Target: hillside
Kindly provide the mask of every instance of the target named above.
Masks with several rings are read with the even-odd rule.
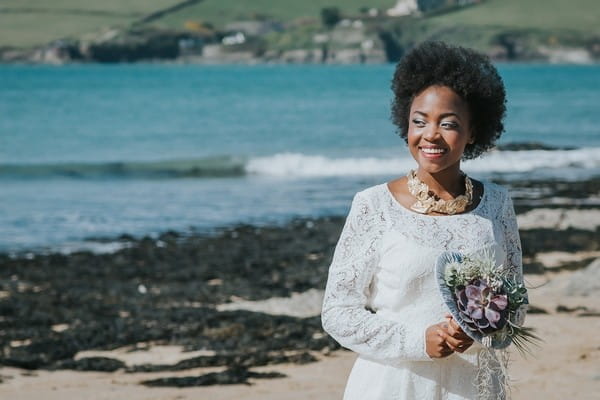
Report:
[[[65,38],[73,38],[108,27],[125,27],[135,24],[173,29],[185,29],[186,21],[195,21],[209,23],[220,29],[225,23],[242,19],[253,19],[259,16],[266,16],[285,22],[304,17],[319,19],[320,10],[325,7],[336,7],[346,14],[358,14],[360,8],[367,5],[371,7],[388,8],[395,4],[395,0],[305,0],[301,1],[281,0],[255,0],[251,1],[229,0],[198,0],[194,1],[170,0],[105,0],[101,1],[81,0],[54,0],[50,2],[41,0],[1,0],[0,5],[0,46],[25,47],[44,44],[54,40]],[[144,23],[145,18],[158,11],[168,9],[177,5],[183,5],[180,9],[168,12],[163,16]]]
[[[184,26],[185,22],[191,20],[209,23],[218,28],[223,28],[226,23],[237,20],[245,20],[259,18],[271,18],[286,23],[301,18],[308,18],[319,21],[321,8],[336,7],[345,15],[358,15],[361,8],[372,8],[387,9],[392,7],[397,2],[393,0],[304,0],[300,1],[282,0],[254,0],[250,1],[230,0],[204,0],[152,22],[153,25],[176,29]]]
[[[117,26],[126,27],[150,13],[160,9],[170,7],[182,1],[178,0],[105,0],[101,1],[55,0],[50,1],[36,0],[1,0],[0,5],[0,46],[25,47],[44,44],[53,40],[69,37],[75,37],[107,27]]]
[[[600,58],[600,3],[595,0],[487,0],[465,7],[441,7],[435,11],[397,18],[386,17],[383,11],[393,6],[397,0],[308,0],[302,1],[276,0],[107,0],[100,2],[70,0],[3,0],[0,4],[0,58],[6,61],[63,62],[71,60],[108,62],[182,58],[192,62],[246,62],[253,61],[314,62],[373,62],[394,61],[416,43],[428,39],[443,40],[481,49],[496,59],[588,62]],[[323,25],[321,15],[323,8],[336,8],[342,23],[327,27]],[[226,39],[233,29],[255,29],[254,33],[242,32],[246,34]],[[250,21],[251,27],[236,25],[230,25],[236,21]],[[379,9],[379,14],[368,13],[369,9]]]
[[[600,43],[600,3],[596,0],[489,0],[475,6],[469,7],[438,15],[433,15],[411,21],[393,22],[387,26],[395,32],[400,43],[405,45],[411,42],[427,39],[441,39],[489,51],[495,45],[504,45],[512,41],[513,46],[520,46],[531,51],[540,46],[590,48]],[[589,50],[598,52],[598,48]]]

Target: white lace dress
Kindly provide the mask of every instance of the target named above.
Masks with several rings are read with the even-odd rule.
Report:
[[[435,259],[444,251],[453,250],[469,253],[486,248],[494,250],[497,263],[506,266],[511,266],[518,279],[522,280],[521,250],[513,204],[506,189],[491,183],[484,183],[484,192],[478,206],[472,212],[451,216],[428,216],[413,212],[398,203],[385,184],[377,185],[356,194],[336,249],[329,272],[322,313],[323,328],[343,346],[360,354],[347,381],[344,400],[477,399],[478,393],[475,383],[479,365],[478,352],[483,348],[476,343],[462,354],[456,353],[441,359],[432,359],[425,353],[425,331],[429,326],[443,321],[447,310],[439,292],[434,274]],[[500,378],[489,387],[494,398],[504,398],[502,386]]]

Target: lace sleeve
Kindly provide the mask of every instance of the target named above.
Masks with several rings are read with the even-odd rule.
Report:
[[[505,195],[503,211],[501,217],[501,221],[504,233],[504,239],[506,254],[506,259],[504,265],[511,270],[515,280],[522,283],[523,282],[522,251],[518,228],[517,221],[512,200],[509,193],[506,190]],[[516,323],[521,326],[523,325],[527,308],[525,306],[518,315]]]
[[[342,345],[360,354],[374,359],[389,360],[431,360],[425,352],[425,332],[414,325],[403,324],[385,319],[366,309],[370,283],[379,259],[378,246],[385,227],[385,220],[372,207],[368,200],[359,193],[354,198],[351,209],[336,248],[330,269],[324,299],[322,314],[322,323],[325,330]]]

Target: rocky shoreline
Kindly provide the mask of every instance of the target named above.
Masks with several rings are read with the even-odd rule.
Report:
[[[322,330],[318,313],[318,298],[325,284],[329,262],[344,221],[343,217],[293,220],[286,225],[262,227],[242,225],[222,229],[211,235],[183,235],[170,231],[157,238],[127,239],[127,247],[110,254],[98,254],[82,251],[67,255],[58,253],[15,256],[0,253],[0,365],[27,369],[95,371],[160,372],[161,376],[144,383],[149,386],[192,386],[249,382],[253,379],[282,377],[277,373],[257,374],[249,369],[259,366],[287,363],[303,364],[317,361],[319,355],[328,354],[341,347]],[[577,196],[570,187],[572,205],[533,208],[526,197],[515,196],[525,260],[524,272],[531,275],[583,268],[596,258],[600,250],[599,203],[577,206],[578,197],[597,201],[599,178],[581,183],[563,183],[577,186]],[[118,359],[100,356],[80,357],[85,351],[125,349],[133,353],[164,345],[177,345],[187,352],[205,352],[176,362],[157,364],[139,363],[127,364]],[[312,293],[314,304],[306,310],[282,312],[282,308],[251,308],[252,304],[274,298],[293,299],[303,293]],[[569,194],[569,190],[556,183],[530,182],[528,187],[545,187],[537,201],[542,201]],[[171,372],[219,366],[227,369],[182,379],[172,379]],[[578,255],[550,265],[543,256],[553,252]],[[298,297],[284,305],[289,309],[307,299]],[[537,312],[549,312],[546,305],[533,303]],[[513,191],[518,194],[519,182],[512,182]]]
[[[303,47],[277,45],[263,36],[255,36],[242,29],[219,32],[213,31],[201,34],[192,31],[160,29],[149,27],[133,27],[129,29],[107,29],[77,38],[65,38],[28,48],[0,47],[0,63],[13,64],[48,64],[59,65],[77,63],[117,63],[158,62],[194,64],[379,64],[396,62],[418,42],[427,39],[418,36],[408,39],[394,29],[378,23],[357,21],[359,28],[352,25],[338,26],[329,31],[318,32],[302,41]],[[581,64],[595,64],[600,60],[600,46],[597,39],[582,40],[568,45],[539,45],[527,34],[514,34],[510,32],[499,32],[483,50],[492,60],[502,62],[531,62]],[[449,32],[460,37],[462,30],[457,28]],[[470,33],[475,36],[481,33],[476,30]]]

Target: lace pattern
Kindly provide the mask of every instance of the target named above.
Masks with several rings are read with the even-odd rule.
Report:
[[[352,206],[336,248],[329,274],[322,314],[322,322],[325,330],[342,345],[356,352],[378,359],[422,359],[426,357],[422,349],[410,347],[410,330],[407,326],[384,319],[366,308],[370,282],[378,262],[378,250],[388,222],[383,213],[375,211],[368,198],[358,192],[353,201]]]
[[[398,203],[385,184],[375,186],[356,194],[336,248],[329,272],[322,313],[322,322],[325,330],[342,345],[369,359],[390,362],[436,361],[429,358],[425,351],[425,330],[437,310],[431,306],[431,299],[438,299],[437,288],[432,285],[414,285],[418,279],[428,280],[424,274],[437,254],[449,250],[469,252],[490,244],[496,245],[503,253],[501,263],[512,270],[516,279],[522,281],[521,249],[513,205],[506,189],[491,183],[484,183],[484,194],[475,210],[458,215],[437,217],[414,213]],[[386,290],[381,273],[385,269],[404,276],[399,281],[406,286],[396,286],[393,293]],[[483,360],[475,354],[470,360],[475,369],[502,368],[500,360],[487,357],[481,366],[477,363]],[[410,290],[416,298],[407,299],[411,306],[396,310],[398,297]],[[414,254],[399,253],[390,266],[388,251],[390,246],[401,246]],[[493,395],[487,398],[505,398],[503,385],[493,385]],[[402,262],[415,263],[415,259],[422,259],[422,264],[410,268]],[[473,383],[472,376],[465,372],[463,384]],[[398,318],[383,318],[394,311]],[[449,358],[446,367],[453,368]],[[503,373],[498,379],[505,381]],[[465,394],[463,398],[474,398]]]

